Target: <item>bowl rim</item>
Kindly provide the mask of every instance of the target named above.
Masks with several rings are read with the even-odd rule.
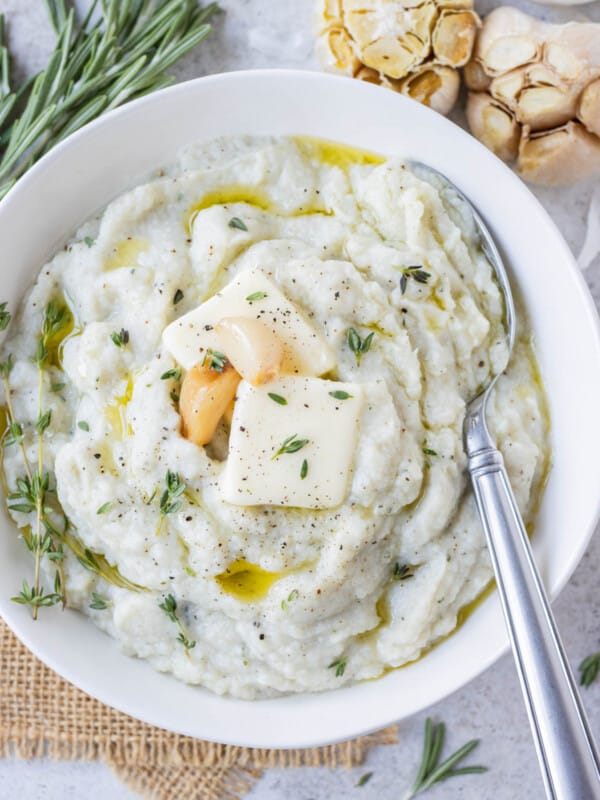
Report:
[[[36,657],[75,686],[104,703],[149,724],[194,737],[251,747],[270,747],[282,749],[318,746],[338,742],[371,732],[417,712],[449,695],[468,683],[494,663],[509,649],[507,636],[503,646],[491,651],[463,676],[457,677],[440,690],[435,686],[427,703],[411,709],[400,717],[391,703],[387,716],[370,725],[346,722],[335,735],[314,732],[310,735],[290,730],[282,736],[282,731],[271,730],[258,736],[255,731],[236,730],[229,739],[211,738],[210,732],[203,733],[165,723],[150,709],[114,697],[74,670],[68,660],[62,661],[46,651],[32,631],[24,627],[19,616],[4,602],[0,602],[0,614],[8,626]],[[146,108],[160,104],[166,96],[185,95],[199,85],[225,85],[235,82],[276,81],[297,81],[311,83],[353,84],[355,94],[376,92],[389,93],[385,89],[343,77],[297,69],[254,69],[210,75],[183,82],[133,101],[111,111],[83,127],[58,144],[28,171],[0,202],[0,219],[14,198],[30,191],[49,164],[61,161],[73,144],[105,129],[109,130],[115,120],[137,115]],[[526,198],[528,203],[536,206],[552,229],[557,245],[561,246],[564,264],[578,293],[582,311],[593,335],[596,352],[600,354],[600,322],[592,297],[574,258],[556,225],[538,200],[510,168],[494,156],[479,142],[463,129],[427,108],[420,107],[419,113],[442,127],[453,128],[452,137],[469,141],[469,146],[483,152],[495,171],[501,170],[512,185],[512,191]],[[590,541],[600,518],[600,490],[589,513],[586,529],[551,589],[551,595],[554,599],[567,583]],[[361,683],[338,689],[334,693],[354,698]],[[280,698],[270,700],[242,701],[266,709]],[[306,697],[318,697],[317,693],[292,696],[297,705]],[[407,98],[395,96],[394,102],[416,104]],[[226,704],[230,698],[218,698]]]

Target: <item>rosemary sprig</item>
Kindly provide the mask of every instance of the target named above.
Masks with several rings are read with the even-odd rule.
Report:
[[[595,681],[600,670],[600,650],[598,652],[589,656],[583,660],[579,666],[579,670],[581,671],[580,682],[581,685],[587,688]]]
[[[423,751],[420,767],[410,794],[408,800],[425,791],[436,783],[458,775],[483,773],[487,771],[487,767],[475,766],[470,766],[459,768],[454,768],[476,748],[480,740],[474,739],[469,741],[441,763],[439,761],[444,739],[445,731],[444,722],[434,725],[431,719],[427,718],[425,724]]]
[[[0,58],[0,198],[26,170],[57,143],[89,121],[125,102],[169,85],[173,79],[164,73],[209,34],[211,29],[207,22],[219,9],[215,2],[202,9],[195,0],[109,0],[93,1],[84,19],[79,22],[66,0],[45,0],[57,38],[55,48],[44,70],[17,89],[12,85],[8,52],[3,37],[4,22],[0,16]]]
[[[169,593],[159,605],[159,606],[166,614],[171,621],[177,625],[179,631],[177,639],[184,647],[187,653],[196,646],[196,641],[190,639],[177,613],[177,603],[174,596]]]
[[[159,519],[155,531],[155,535],[160,534],[165,517],[169,514],[175,513],[182,507],[182,500],[180,499],[186,488],[186,484],[181,479],[178,473],[168,470],[165,479],[165,488],[159,500]]]
[[[366,338],[362,339],[354,327],[352,327],[348,330],[347,337],[348,346],[355,355],[357,365],[360,366],[362,357],[364,354],[370,350],[374,334],[372,331]]]
[[[298,439],[297,434],[293,434],[285,439],[279,448],[272,457],[272,461],[284,454],[292,454],[297,452],[309,443],[309,439]]]

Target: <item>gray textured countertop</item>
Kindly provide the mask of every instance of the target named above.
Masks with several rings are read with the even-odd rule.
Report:
[[[500,800],[542,797],[543,790],[512,660],[507,656],[463,689],[423,713],[400,723],[400,745],[372,750],[365,766],[354,770],[296,769],[267,771],[248,796],[249,800],[333,800],[350,797],[383,800],[400,800],[412,780],[421,752],[423,722],[426,715],[447,722],[447,751],[477,736],[482,742],[471,761],[491,767],[487,774],[453,779],[426,794],[431,798],[493,798]],[[217,20],[215,34],[175,70],[181,80],[221,71],[267,67],[317,68],[312,51],[312,0],[220,0],[227,13]],[[97,800],[129,800],[134,797],[102,764],[0,760],[0,797],[33,800],[51,798]],[[557,620],[573,665],[600,646],[600,604],[598,594],[598,575],[600,571],[600,537],[596,535],[576,572],[555,604]],[[0,0],[0,12],[7,14],[11,44],[19,73],[29,73],[42,65],[53,40],[43,0]],[[583,241],[586,214],[592,185],[556,190],[534,190],[577,254]],[[560,21],[570,18],[600,20],[600,3],[560,11],[520,0],[511,3],[536,15]],[[600,682],[583,693],[594,731],[600,736]],[[586,276],[596,301],[600,304],[600,262],[598,258]],[[356,781],[367,771],[373,771],[373,778],[363,788],[355,788]],[[476,0],[476,8],[482,14],[497,4]]]

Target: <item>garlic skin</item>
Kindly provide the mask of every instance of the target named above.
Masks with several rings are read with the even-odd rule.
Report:
[[[384,86],[417,100],[443,114],[448,114],[456,103],[460,87],[459,68],[465,66],[471,58],[480,21],[473,9],[473,0],[318,0],[316,22],[318,34],[316,53],[325,69]]]
[[[600,24],[572,22],[560,26],[535,19],[512,7],[499,7],[485,18],[470,61],[465,68],[465,82],[469,90],[467,102],[467,120],[472,133],[503,160],[516,162],[516,169],[525,180],[542,185],[567,185],[600,174]]]

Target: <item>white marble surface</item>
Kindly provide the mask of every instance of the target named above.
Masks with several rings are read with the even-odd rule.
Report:
[[[426,794],[433,800],[437,798],[493,798],[500,800],[542,797],[542,788],[512,660],[507,656],[469,685],[427,711],[400,723],[400,745],[372,750],[364,767],[353,770],[296,769],[267,771],[248,796],[249,800],[336,800],[340,798],[399,800],[411,782],[420,756],[424,716],[429,715],[448,724],[447,751],[476,736],[482,740],[471,761],[489,766],[488,774],[453,779]],[[179,80],[213,72],[262,67],[317,68],[312,51],[311,21],[313,0],[221,0],[227,13],[218,18],[213,36],[175,70]],[[89,763],[26,762],[0,759],[0,798],[30,800],[78,799],[93,800],[130,800],[134,797],[103,764]],[[600,607],[597,576],[600,570],[600,536],[596,536],[566,589],[554,606],[572,665],[600,647]],[[42,0],[0,0],[0,11],[7,15],[11,45],[18,74],[28,74],[42,65],[53,40]],[[585,215],[593,186],[589,184],[568,189],[535,191],[577,254],[583,242]],[[600,3],[569,9],[553,9],[520,0],[512,4],[550,19],[587,18],[600,21]],[[594,729],[600,738],[600,681],[582,694]],[[586,275],[596,300],[600,304],[600,262],[598,258]],[[354,786],[364,772],[373,771],[373,777],[362,789]],[[475,0],[480,14],[497,5],[489,0]]]

